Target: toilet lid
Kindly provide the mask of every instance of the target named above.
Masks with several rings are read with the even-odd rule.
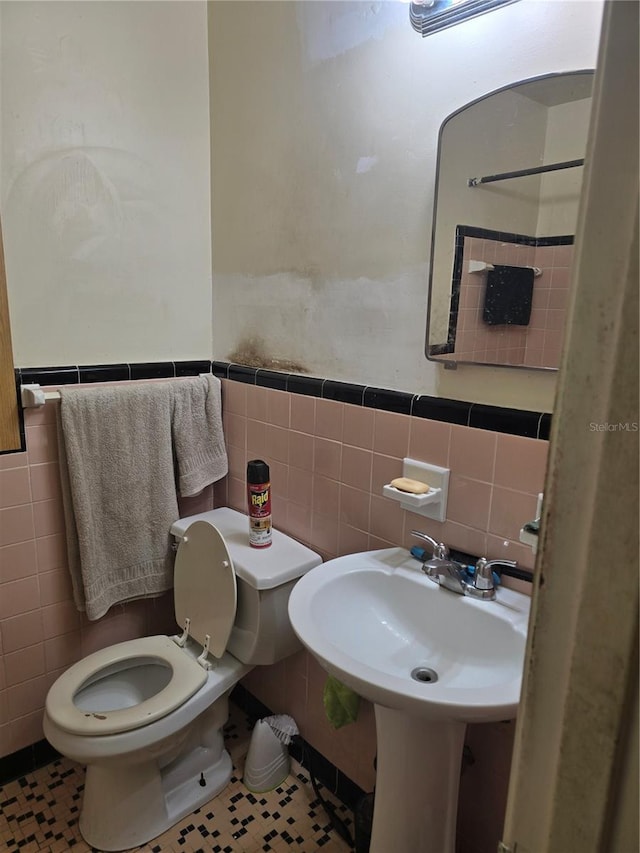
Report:
[[[237,597],[236,578],[232,560],[225,542],[217,528],[208,521],[197,520],[188,527],[178,547],[174,571],[174,591],[175,613],[178,624],[183,628],[186,618],[190,619],[189,634],[203,647],[206,635],[209,635],[209,651],[215,658],[222,658],[235,620]]]

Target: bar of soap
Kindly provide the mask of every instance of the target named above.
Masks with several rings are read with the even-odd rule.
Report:
[[[430,488],[428,484],[406,477],[400,477],[391,481],[390,485],[395,488],[401,491],[413,494],[424,494],[428,492]]]

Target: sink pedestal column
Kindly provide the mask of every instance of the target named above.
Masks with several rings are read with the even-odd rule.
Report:
[[[466,724],[453,721],[435,721],[375,705],[377,737],[377,777],[370,853],[454,853],[459,782]]]

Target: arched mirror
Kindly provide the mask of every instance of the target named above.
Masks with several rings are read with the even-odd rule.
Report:
[[[591,105],[593,71],[580,71],[530,79],[492,93],[460,109],[445,120],[440,131],[432,245],[426,357],[446,364],[469,363],[552,370],[558,367],[563,338],[574,239]]]

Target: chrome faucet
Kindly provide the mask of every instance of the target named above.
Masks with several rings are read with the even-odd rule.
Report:
[[[411,534],[431,545],[432,558],[424,561],[422,565],[422,571],[434,582],[456,593],[486,600],[493,600],[496,596],[493,578],[493,566],[500,565],[514,568],[518,565],[515,561],[501,560],[487,560],[483,557],[477,561],[474,578],[469,578],[465,566],[450,558],[448,549],[444,543],[439,543],[429,535],[415,530]]]

